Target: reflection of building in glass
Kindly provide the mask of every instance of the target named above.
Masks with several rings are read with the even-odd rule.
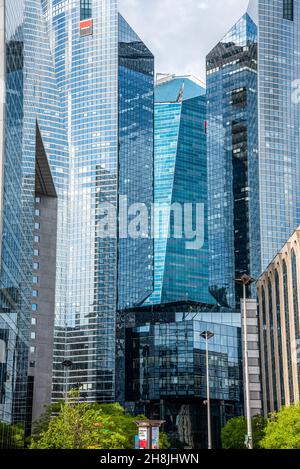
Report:
[[[292,93],[294,81],[299,79],[300,45],[297,34],[300,18],[296,2],[286,1],[251,0],[248,11],[210,53],[207,58],[208,137],[209,210],[210,252],[210,282],[213,293],[221,302],[234,306],[239,300],[240,292],[235,289],[234,278],[245,271],[255,277],[259,276],[300,222],[300,171],[299,158],[300,116],[299,103],[293,101]]]
[[[257,91],[257,28],[249,14],[245,14],[207,56],[208,146],[209,211],[210,265],[210,284],[211,292],[220,304],[234,306],[239,304],[241,290],[236,288],[234,280],[244,273],[260,274],[259,239],[258,168]]]
[[[0,172],[1,208],[1,230],[0,323],[1,339],[5,344],[5,353],[2,359],[0,377],[0,421],[9,424],[23,424],[28,417],[28,400],[32,399],[28,385],[28,364],[32,350],[30,344],[32,302],[32,284],[40,281],[40,275],[32,273],[33,250],[35,221],[35,190],[40,186],[46,187],[50,176],[56,188],[61,190],[64,184],[67,159],[66,135],[63,123],[60,101],[54,73],[49,41],[46,33],[41,4],[39,0],[24,0],[12,1],[8,0],[0,6],[1,35],[0,41],[5,45],[0,53],[1,95],[0,128],[1,146],[1,161],[3,165]],[[3,447],[9,446],[9,431],[6,436],[0,443]],[[40,159],[39,146],[44,148],[43,163]],[[51,368],[51,350],[46,365]],[[53,307],[49,313],[53,323]],[[49,402],[49,397],[42,402]],[[61,205],[59,211],[61,217]]]
[[[157,205],[169,207],[173,204],[174,211],[171,213],[165,212],[155,219],[154,230],[157,236],[154,242],[154,259],[155,267],[154,292],[145,304],[155,304],[179,301],[197,301],[207,303],[214,302],[208,291],[208,245],[207,208],[207,183],[206,138],[205,124],[206,116],[206,101],[204,84],[198,79],[192,76],[175,76],[171,75],[158,80],[155,89],[155,153],[154,200]],[[195,245],[194,249],[187,249],[187,238],[189,234],[185,229],[191,220],[184,211],[183,204],[193,204],[194,217],[191,226],[195,229],[196,204],[203,204],[203,212],[198,220],[198,237],[202,243],[196,247],[196,238],[192,240]],[[171,236],[168,240],[169,227]],[[182,236],[178,239],[177,232]]]
[[[58,196],[64,206],[64,220],[58,219],[58,247],[61,239],[65,240],[64,251],[58,249],[57,262],[61,266],[57,273],[56,292],[56,319],[54,353],[53,399],[57,401],[62,398],[66,383],[69,388],[80,385],[85,400],[110,402],[115,400],[115,360],[117,307],[129,307],[144,301],[153,290],[153,242],[149,239],[122,239],[118,225],[116,231],[120,239],[101,236],[101,227],[104,216],[103,204],[112,204],[119,214],[119,195],[127,196],[128,204],[140,202],[149,206],[153,199],[153,137],[154,59],[151,53],[118,12],[118,2],[114,0],[95,0],[82,2],[42,2],[47,29],[51,42],[57,80],[67,129],[70,155],[67,161],[67,185]],[[72,360],[73,365],[66,376],[62,363],[64,359]]]
[[[261,369],[263,397],[263,406],[265,414],[276,411],[284,405],[289,405],[299,401],[300,397],[299,385],[300,381],[300,294],[300,226],[276,256],[259,279],[257,283],[259,306],[260,340]]]
[[[242,369],[240,315],[190,302],[140,308],[126,312],[126,369],[125,374],[127,406],[154,418],[166,419],[166,430],[172,439],[184,447],[207,447],[206,398],[206,361],[205,342],[200,336],[201,331],[210,330],[216,334],[209,344],[210,384],[212,404],[214,447],[220,447],[220,430],[228,418],[242,413]]]

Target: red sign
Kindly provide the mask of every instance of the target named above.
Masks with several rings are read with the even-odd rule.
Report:
[[[147,440],[140,440],[140,449],[147,449]]]
[[[91,19],[89,20],[85,20],[80,22],[80,28],[81,30],[86,29],[87,29],[93,26],[93,20]]]
[[[92,35],[93,33],[93,20],[91,19],[87,19],[89,20],[84,20],[80,22],[80,35],[83,36],[88,35]]]

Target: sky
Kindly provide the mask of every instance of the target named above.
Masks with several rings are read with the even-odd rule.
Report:
[[[121,13],[154,54],[156,59],[156,72],[161,73],[193,74],[205,80],[205,59],[206,55],[245,12],[248,4],[248,0],[119,0]]]

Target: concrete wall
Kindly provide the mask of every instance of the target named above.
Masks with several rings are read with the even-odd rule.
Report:
[[[35,215],[35,222],[40,224],[40,228],[35,230],[34,234],[40,237],[39,242],[34,242],[34,248],[39,250],[39,255],[34,256],[33,261],[39,264],[38,269],[33,269],[33,275],[39,278],[38,284],[33,284],[33,290],[38,290],[38,297],[32,297],[32,303],[37,305],[37,311],[32,313],[32,318],[36,320],[36,325],[32,325],[31,330],[36,334],[36,338],[31,340],[31,346],[35,348],[35,353],[30,353],[29,364],[29,374],[34,377],[32,413],[32,421],[35,421],[43,412],[45,405],[51,403],[53,353],[54,325],[55,289],[56,261],[57,219],[57,198],[36,194],[36,202],[35,206],[36,210],[40,210],[40,215]]]
[[[262,399],[260,369],[259,335],[258,313],[257,308],[257,300],[246,300],[247,320],[248,353],[249,375],[250,400],[251,412],[252,416],[262,414]],[[241,301],[242,323],[242,333],[243,355],[244,358],[244,326],[243,301]],[[245,373],[244,375],[244,384],[245,382]]]

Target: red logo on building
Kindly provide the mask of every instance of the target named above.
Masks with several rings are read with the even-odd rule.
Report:
[[[84,20],[80,22],[80,35],[83,36],[92,35],[93,33],[93,20],[91,19],[87,19],[89,20]]]

